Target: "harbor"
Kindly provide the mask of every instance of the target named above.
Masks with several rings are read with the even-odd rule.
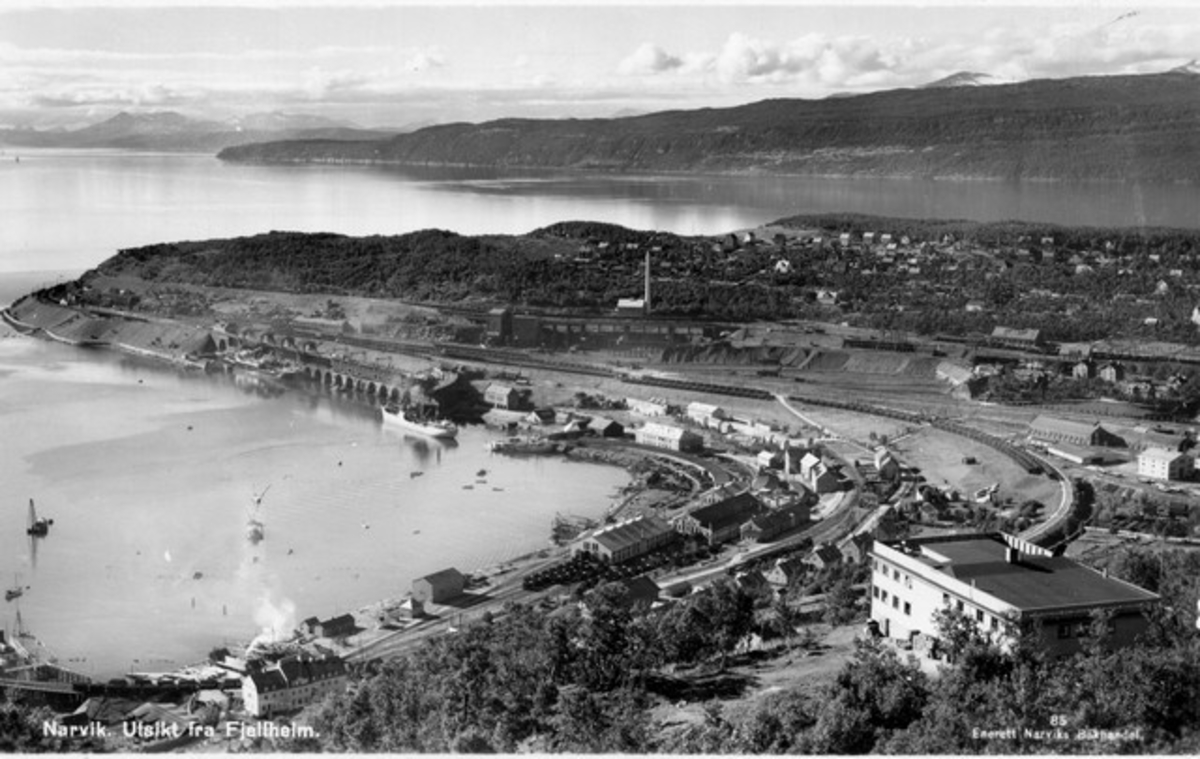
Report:
[[[235,383],[233,375],[188,373],[109,352],[82,351],[39,340],[0,340],[0,370],[9,372],[4,413],[9,429],[21,429],[0,469],[15,495],[0,513],[0,575],[9,589],[18,574],[25,591],[19,601],[25,624],[65,662],[89,677],[101,680],[146,668],[148,662],[166,669],[187,664],[217,645],[245,639],[268,619],[345,613],[400,594],[409,579],[449,562],[470,573],[547,548],[554,515],[561,510],[601,517],[629,476],[620,468],[548,458],[509,458],[489,455],[484,444],[500,434],[472,424],[460,430],[456,441],[440,441],[383,426],[379,410],[335,394],[291,392],[267,399]],[[48,537],[29,545],[28,498],[35,497],[38,512],[56,520]],[[553,484],[566,478],[580,485],[567,500]],[[249,519],[262,523],[262,541],[248,540]],[[54,429],[72,429],[72,442],[63,444]],[[2,610],[10,627],[17,600]]]

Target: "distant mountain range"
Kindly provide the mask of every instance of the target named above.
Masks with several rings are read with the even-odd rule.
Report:
[[[169,111],[132,114],[122,112],[104,121],[74,130],[0,129],[0,145],[20,147],[99,148],[199,152],[215,152],[230,146],[268,141],[298,139],[377,140],[393,136],[396,132],[368,129],[314,115],[273,112],[254,114],[223,121],[197,119]]]
[[[1200,182],[1200,75],[1178,70],[1153,75],[1086,77],[977,86],[992,78],[966,71],[925,87],[815,100],[775,99],[731,108],[669,111],[623,118],[542,120],[514,119],[433,126],[379,140],[299,140],[233,147],[219,152],[222,160],[244,162],[346,162],[664,172],[751,172],[813,175]]]

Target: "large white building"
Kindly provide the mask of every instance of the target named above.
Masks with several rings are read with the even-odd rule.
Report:
[[[1015,537],[999,533],[982,533],[875,542],[869,553],[872,564],[871,617],[885,636],[925,646],[938,639],[937,613],[944,609],[958,610],[1001,645],[1008,645],[1021,630],[1039,634],[1052,655],[1074,653],[1091,625],[1093,612],[1102,609],[1112,613],[1110,646],[1130,645],[1147,626],[1144,611],[1160,599],[1156,594],[1111,577]]]
[[[1191,475],[1194,469],[1194,461],[1191,456],[1179,451],[1160,448],[1149,448],[1138,455],[1138,476],[1164,480],[1178,480],[1183,479]]]
[[[289,656],[267,665],[253,669],[243,677],[242,693],[245,711],[254,717],[268,718],[278,713],[296,711],[320,700],[328,693],[344,689],[348,679],[346,666],[342,660],[336,657],[316,658]]]

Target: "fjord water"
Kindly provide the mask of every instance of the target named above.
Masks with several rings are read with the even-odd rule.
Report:
[[[482,449],[489,432],[467,428],[453,447],[393,434],[368,409],[335,399],[290,392],[270,398],[226,378],[188,376],[124,357],[36,341],[1,332],[0,351],[0,586],[29,585],[23,597],[2,607],[4,625],[12,629],[18,604],[27,626],[68,664],[93,675],[163,668],[199,659],[221,641],[251,638],[263,625],[343,612],[406,591],[412,578],[450,565],[471,571],[545,546],[555,512],[599,515],[628,476],[617,469],[552,460],[491,458]],[[0,303],[100,263],[118,249],[159,242],[293,230],[388,235],[432,226],[464,233],[523,233],[557,221],[586,219],[686,234],[721,233],[805,211],[850,211],[912,217],[1043,220],[1066,224],[1200,226],[1200,210],[1189,187],[724,177],[646,177],[351,167],[273,167],[224,165],[210,156],[21,151],[19,163],[11,150],[0,157]],[[56,522],[49,537],[34,544],[23,534],[29,497]],[[260,510],[267,538],[255,547],[244,538],[253,495],[269,487]]]

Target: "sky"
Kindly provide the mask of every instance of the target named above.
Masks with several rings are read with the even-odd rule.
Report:
[[[317,114],[363,126],[396,127],[508,117],[592,118],[675,109],[731,106],[771,98],[814,98],[922,85],[960,71],[980,72],[1001,81],[1166,71],[1200,57],[1200,6],[1108,2],[1002,4],[985,0],[940,4],[825,4],[810,2],[723,5],[706,2],[480,3],[376,2],[372,4],[203,0],[193,2],[8,0],[0,8],[0,125],[79,127],[121,112],[176,111],[190,116],[221,119],[269,111]]]

